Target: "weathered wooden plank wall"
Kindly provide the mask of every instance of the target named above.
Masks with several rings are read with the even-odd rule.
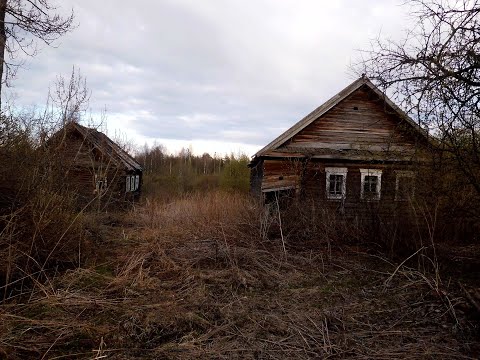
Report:
[[[380,150],[411,151],[415,148],[415,139],[405,134],[406,126],[402,125],[398,118],[388,112],[383,100],[373,97],[371,91],[363,87],[356,91],[325,114],[292,138],[285,146],[292,148],[306,148],[354,149],[363,149],[376,151]]]
[[[409,169],[409,164],[424,156],[423,151],[428,148],[426,138],[394,109],[390,108],[382,98],[367,85],[363,85],[339,102],[296,134],[292,133],[292,137],[283,144],[269,150],[256,160],[259,167],[263,163],[261,170],[256,170],[256,177],[262,176],[260,189],[265,192],[290,188],[294,188],[299,196],[298,201],[314,203],[333,209],[337,208],[346,214],[365,215],[373,210],[387,214],[405,210],[407,203],[395,200],[396,184],[396,170]],[[325,167],[347,168],[346,195],[343,200],[326,199],[326,176]],[[366,200],[361,198],[361,169],[382,170],[380,200]],[[255,185],[260,181],[257,177]]]
[[[302,159],[289,159],[273,160],[267,159],[263,161],[263,179],[261,187],[262,191],[292,187],[294,188],[298,187],[301,173]]]

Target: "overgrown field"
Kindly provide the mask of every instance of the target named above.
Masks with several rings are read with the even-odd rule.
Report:
[[[388,258],[362,245],[336,243],[324,233],[304,244],[295,240],[295,235],[286,231],[278,236],[278,214],[268,214],[244,195],[213,192],[203,195],[193,195],[167,203],[148,201],[125,214],[88,214],[84,224],[91,249],[81,256],[87,256],[81,267],[48,272],[48,280],[37,281],[31,275],[29,292],[9,296],[0,307],[0,358],[19,359],[53,359],[68,358],[91,359],[226,359],[235,358],[258,359],[347,358],[370,359],[475,359],[480,356],[479,315],[472,302],[478,281],[478,256],[474,247],[444,251],[437,247],[438,260],[432,260],[422,251],[409,258]]]

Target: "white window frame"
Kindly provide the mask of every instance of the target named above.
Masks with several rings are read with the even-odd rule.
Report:
[[[100,194],[106,191],[107,187],[107,179],[106,177],[102,178],[96,174],[94,175],[95,179],[95,192],[96,194]]]
[[[139,189],[140,181],[140,175],[127,175],[126,178],[126,192],[133,192],[138,190]]]
[[[130,192],[131,190],[131,178],[130,176],[126,176],[126,192]]]
[[[348,169],[343,167],[327,167],[325,168],[326,178],[326,198],[330,200],[340,200],[345,199],[346,195],[346,186]],[[332,194],[330,194],[330,175],[339,175],[343,176],[342,190],[340,195]]]
[[[380,200],[381,196],[381,184],[382,170],[376,169],[360,169],[361,177],[361,199],[364,200]],[[365,199],[364,189],[365,181],[365,177],[368,176],[376,176],[378,179],[376,186],[376,193],[374,197],[369,197]]]
[[[395,170],[396,176],[395,198],[395,201],[406,201],[410,199],[406,198],[403,198],[399,197],[399,187],[400,179],[403,178],[409,178],[413,179],[417,176],[415,176],[415,172],[408,170]],[[415,191],[415,186],[413,183],[413,186],[411,190],[411,194],[413,198]]]
[[[139,175],[135,175],[135,191],[137,191],[139,189],[140,177]]]
[[[135,187],[135,176],[131,175],[133,176],[130,176],[131,185],[130,186],[130,191],[132,192],[136,190]]]
[[[102,193],[106,191],[107,187],[107,179],[105,178],[102,180],[97,180],[96,183],[96,193]]]

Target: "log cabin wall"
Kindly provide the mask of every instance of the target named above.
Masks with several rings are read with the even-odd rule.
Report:
[[[348,172],[346,178],[346,195],[343,202],[346,204],[355,204],[361,202],[361,176],[360,169],[382,170],[381,191],[381,196],[379,201],[393,201],[395,196],[395,176],[393,168],[387,165],[356,163],[335,162],[335,161],[328,162],[313,160],[308,165],[305,182],[305,191],[308,196],[312,197],[318,201],[326,201],[326,167],[333,168],[346,168]],[[337,200],[327,200],[330,202],[340,202]]]
[[[263,161],[263,178],[261,188],[262,192],[273,190],[292,188],[298,188],[301,171],[301,160],[297,159],[290,159],[281,159],[275,160],[267,159]]]
[[[100,206],[110,203],[127,200],[133,200],[137,197],[138,193],[126,193],[126,175],[137,175],[141,176],[141,172],[127,171],[111,157],[104,154],[94,147],[77,132],[68,132],[57,147],[53,148],[52,154],[49,155],[53,157],[52,161],[57,165],[57,175],[62,185],[75,192],[78,196],[78,203],[82,206],[87,204],[96,198],[92,204]],[[106,180],[106,189],[98,188],[104,184]],[[98,196],[100,190],[102,196]]]
[[[388,164],[353,162],[345,162],[332,160],[306,159],[265,159],[263,165],[263,177],[261,188],[264,194],[273,191],[289,189],[295,189],[298,196],[298,201],[321,208],[325,207],[339,212],[350,218],[368,218],[374,211],[377,215],[386,217],[393,216],[399,216],[409,211],[408,201],[396,199],[397,171],[413,171],[412,165],[395,163]],[[346,185],[346,193],[343,200],[327,199],[326,179],[327,175],[325,168],[347,168]],[[362,182],[360,169],[381,170],[380,200],[367,200],[361,198],[361,190]]]

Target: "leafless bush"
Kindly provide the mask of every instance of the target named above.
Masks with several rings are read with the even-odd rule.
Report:
[[[330,254],[333,248],[352,245],[360,243],[365,233],[365,228],[362,228],[357,220],[351,218],[331,204],[325,202],[302,198],[290,198],[268,204],[263,207],[260,225],[260,234],[263,239],[272,239],[281,238],[287,249],[305,250],[320,249]]]
[[[19,119],[12,116],[3,116],[0,121],[3,131],[0,137],[0,192],[1,196],[0,207],[0,256],[2,260],[0,268],[0,291],[3,300],[31,289],[34,284],[44,282],[53,269],[73,265],[78,266],[85,251],[84,236],[81,213],[77,210],[75,194],[65,187],[61,177],[55,170],[58,160],[55,154],[47,152],[38,146],[38,137],[41,129],[34,116],[29,123],[27,116]]]

